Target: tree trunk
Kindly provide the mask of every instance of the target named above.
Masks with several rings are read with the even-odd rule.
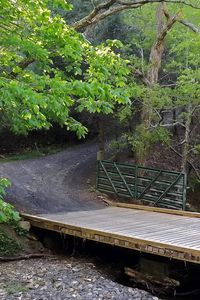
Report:
[[[172,111],[173,117],[172,118],[172,122],[175,124],[177,121],[177,112],[175,107]],[[176,138],[178,135],[178,133],[177,126],[176,124],[173,128],[173,134]]]
[[[98,119],[98,141],[99,149],[97,155],[97,160],[103,160],[105,157],[105,132],[102,118],[100,116]]]
[[[169,17],[166,24],[165,24],[164,20],[166,16],[166,3],[162,3],[158,5],[156,17],[157,19],[157,36],[155,41],[151,49],[150,55],[149,62],[150,67],[147,73],[146,82],[147,86],[151,89],[158,83],[159,72],[161,65],[163,52],[164,52],[165,39],[168,33],[178,19],[179,17],[179,13],[172,17]],[[149,131],[151,126],[153,112],[152,103],[152,99],[149,99],[149,101],[143,104],[141,116],[141,122],[146,130]],[[139,164],[145,165],[147,154],[143,153],[142,158],[140,153],[137,154]]]
[[[188,107],[188,113],[187,118],[185,124],[185,134],[183,147],[182,156],[181,167],[181,171],[186,174],[187,172],[187,166],[188,158],[189,148],[190,134],[190,130],[192,119],[192,107],[190,104]]]
[[[165,38],[166,34],[163,33],[167,30],[165,30],[164,21],[165,16],[164,11],[165,5],[166,4],[162,3],[158,6],[156,15],[157,23],[157,35],[156,40],[153,45],[151,49],[149,60],[149,65],[150,65],[149,69],[147,73],[147,80],[148,86],[149,88],[153,88],[158,81],[159,70],[160,70],[163,52],[164,52],[164,46]],[[152,107],[151,102],[150,100],[148,104],[143,106],[142,114],[142,118],[143,124],[146,124],[147,128],[148,129],[149,129],[152,117]]]
[[[156,17],[157,19],[157,37],[155,42],[151,49],[149,61],[150,67],[147,74],[147,78],[149,83],[149,87],[153,87],[158,81],[158,76],[161,64],[161,61],[164,50],[164,41],[165,36],[163,36],[164,26],[164,17],[165,19],[164,10],[164,3],[163,3],[158,6],[157,11]]]
[[[164,3],[162,3],[158,5],[156,17],[157,19],[157,37],[151,49],[149,60],[149,64],[150,66],[147,75],[147,85],[150,89],[154,87],[155,83],[156,85],[158,81],[158,76],[161,64],[162,55],[164,51],[164,39],[161,39],[162,34],[164,26],[164,17],[165,19],[164,10]],[[141,116],[141,122],[146,130],[149,130],[151,125],[153,109],[152,111],[152,101],[150,98],[149,101],[143,104]],[[147,157],[147,152],[146,154],[141,152],[139,153],[138,154],[136,150],[137,163],[141,165],[145,165]],[[145,148],[144,151],[145,153]]]

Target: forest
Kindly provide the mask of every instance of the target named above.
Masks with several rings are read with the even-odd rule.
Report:
[[[197,228],[200,209],[200,48],[200,0],[9,0],[1,0],[0,7],[0,261],[7,262],[7,254],[11,255],[10,260],[14,260],[17,252],[19,260],[32,257],[39,258],[50,255],[40,245],[36,247],[44,252],[19,254],[23,249],[20,243],[28,245],[27,239],[35,240],[28,232],[33,221],[28,213],[36,214],[45,213],[77,212],[72,216],[80,222],[83,211],[94,210],[94,215],[90,214],[91,223],[95,221],[94,216],[104,218],[103,209],[110,211],[115,208],[105,206],[106,199],[96,190],[94,170],[96,162],[101,162],[107,159],[114,163],[116,173],[111,176],[121,176],[120,190],[126,189],[132,197],[131,185],[136,189],[136,183],[127,183],[121,175],[117,163],[125,163],[127,170],[125,176],[130,177],[131,164],[142,169],[141,174],[147,182],[143,195],[157,179],[162,171],[153,179],[145,178],[145,168],[159,170],[180,175],[173,183],[167,182],[169,189],[155,191],[161,194],[160,198],[170,192],[170,187],[177,187],[179,178],[187,178],[187,209],[193,212],[176,212],[174,217],[196,215],[188,230],[194,231],[189,238],[188,245],[194,234],[195,244],[200,240]],[[40,285],[42,276],[46,277],[44,285],[47,291],[51,291],[54,279],[47,277],[56,272],[57,283],[56,289],[60,289],[59,276],[69,276],[77,271],[72,262],[67,260],[66,265],[70,270],[67,274],[62,264],[57,260],[55,268],[50,261],[38,260],[43,273],[37,281],[37,289]],[[121,287],[110,288],[108,295],[104,298],[78,294],[68,284],[63,297],[68,293],[73,293],[70,299],[131,299],[132,291],[125,287],[123,297]],[[20,285],[15,282],[14,286],[0,285],[0,298],[7,300],[6,295],[25,293],[30,289],[30,299],[42,299],[36,297],[30,281],[24,290],[22,275]],[[160,255],[181,260],[185,262],[200,263],[199,243],[190,256],[187,252],[178,254],[178,245],[173,257],[171,246]],[[125,244],[130,249],[143,251],[145,245],[132,247],[128,240]],[[143,291],[132,290],[139,299],[159,299],[157,298],[143,298]],[[80,230],[75,236],[86,240],[88,235]],[[54,294],[43,299],[67,299],[58,297],[62,294]],[[10,274],[8,265],[3,281],[8,282]],[[94,281],[105,283],[97,271]],[[182,193],[178,185],[177,194],[170,193],[175,199]],[[19,263],[17,268],[27,272],[25,265]],[[97,242],[105,237],[94,237],[88,239]],[[73,231],[66,231],[62,227],[60,237]],[[86,262],[86,274],[93,274]],[[82,283],[75,280],[75,285],[82,290]],[[109,177],[103,163],[101,171]],[[111,178],[106,178],[107,182],[115,188]],[[172,234],[182,235],[172,227]],[[128,269],[129,275],[135,276],[135,271]],[[183,226],[183,232],[187,237],[187,228]],[[172,280],[169,285],[178,284],[176,280]],[[148,230],[148,225],[143,225],[142,230]],[[94,295],[98,285],[94,283]],[[166,227],[170,221],[165,217]],[[78,261],[78,271],[82,262]],[[117,294],[112,297],[113,289]],[[181,254],[181,259],[174,256]],[[56,243],[58,236],[52,240]],[[66,282],[72,280],[66,277]],[[147,249],[145,253],[152,253]]]
[[[161,167],[171,170],[179,170],[188,174],[192,189],[197,186],[200,179],[199,169],[200,139],[199,125],[200,91],[200,51],[200,2],[195,0],[143,1],[75,1],[67,2],[63,0],[49,1],[14,1],[3,0],[1,4],[0,25],[1,34],[0,101],[1,109],[0,113],[1,149],[2,155],[7,143],[13,147],[8,141],[17,136],[28,136],[33,132],[41,132],[45,135],[46,131],[53,128],[63,128],[62,135],[67,135],[67,131],[74,132],[79,140],[94,134],[99,134],[99,148],[102,158],[109,140],[109,146],[117,157],[124,153],[136,164]]]

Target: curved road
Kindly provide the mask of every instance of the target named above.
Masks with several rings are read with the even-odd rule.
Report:
[[[102,208],[105,206],[97,197],[95,193],[91,191],[95,184],[96,152],[98,147],[92,142],[76,145],[56,154],[35,159],[18,161],[0,164],[0,177],[6,177],[10,179],[13,185],[7,191],[7,201],[11,203],[20,211],[32,213],[48,213],[68,211],[87,210]]]

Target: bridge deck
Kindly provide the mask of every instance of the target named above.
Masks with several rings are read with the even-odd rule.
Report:
[[[35,216],[26,214],[22,214],[24,218],[29,220],[33,226],[48,229],[62,233],[80,237],[82,238],[123,247],[176,259],[200,264],[200,214],[189,214],[183,215],[144,210],[133,208],[115,207],[111,206],[96,210],[72,212],[57,214],[44,214]]]

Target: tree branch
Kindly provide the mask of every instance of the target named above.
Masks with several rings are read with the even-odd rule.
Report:
[[[138,78],[139,78],[139,79],[145,86],[149,86],[149,82],[147,78],[146,79],[145,75],[138,69],[133,68],[135,67],[129,66],[131,71],[132,71],[132,74]]]
[[[173,17],[172,17],[168,19],[168,21],[166,25],[160,33],[156,42],[156,45],[154,46],[156,46],[160,45],[166,36],[168,32],[169,31],[170,31],[173,26],[177,21],[180,17],[180,13],[175,14]]]
[[[166,11],[166,7],[164,2],[158,6],[157,13],[157,27],[158,25],[157,35],[156,39],[151,49],[150,55],[149,62],[150,67],[147,74],[147,78],[150,84],[148,85],[151,87],[158,82],[158,76],[161,64],[162,57],[164,50],[165,37],[172,28],[173,26],[177,21],[180,17],[180,12],[176,13],[175,15],[171,17],[169,16],[167,20],[167,22],[168,23],[164,24],[163,16],[164,18]]]
[[[157,128],[159,125],[159,127],[163,127],[166,128],[164,127],[168,128],[173,127],[179,125],[181,125],[183,127],[185,126],[181,123],[177,121],[177,122],[172,123],[160,124],[160,123],[153,125],[152,123],[151,126],[153,128]]]
[[[35,61],[35,59],[31,58],[26,58],[24,59],[20,62],[19,63],[17,66],[23,70],[29,66],[29,65]],[[11,75],[14,79],[17,75],[17,73],[13,71],[8,75]]]
[[[13,261],[22,260],[35,258],[48,257],[52,257],[54,256],[44,253],[34,253],[30,254],[24,255],[9,257],[9,256],[2,257],[1,255],[0,260],[0,262],[6,262]]]
[[[200,9],[200,2],[199,5],[194,5],[191,0],[190,1],[184,0],[140,0],[136,1],[138,0],[128,1],[122,1],[118,0],[117,2],[122,5],[127,5],[138,4],[140,3],[142,5],[150,3],[163,3],[161,2],[170,3],[179,4],[183,4],[187,6],[189,6],[196,9]]]
[[[120,4],[125,5],[139,3],[143,4],[152,3],[159,3],[164,2],[168,3],[183,4],[187,6],[189,6],[196,9],[200,9],[200,2],[199,5],[195,5],[193,0],[145,0],[147,1],[143,0],[139,0],[125,1],[118,0],[117,2]],[[197,2],[199,2],[198,0]]]
[[[184,25],[190,29],[194,32],[200,34],[200,28],[195,25],[194,24],[189,22],[186,20],[180,20],[179,22]]]
[[[99,15],[102,10],[108,10],[112,5],[116,3],[117,0],[109,0],[109,1],[102,3],[95,7],[91,13],[85,17],[80,20],[76,22],[72,25],[76,30],[79,30],[84,28],[92,24],[93,24],[94,20],[93,19],[97,16]]]
[[[85,17],[71,25],[77,30],[80,30],[85,28],[91,25],[95,24],[99,21],[107,17],[116,13],[118,13],[124,10],[133,9],[135,9],[142,6],[146,4],[159,3],[167,2],[165,3],[183,4],[189,6],[196,9],[200,9],[200,5],[193,5],[191,1],[181,0],[138,0],[130,1],[110,0],[106,0],[108,1],[102,3],[98,5]]]
[[[192,30],[194,32],[200,34],[200,28],[194,24],[186,20],[178,20],[178,22]],[[167,19],[171,18],[170,17],[170,16],[167,10],[165,8],[164,13]]]

